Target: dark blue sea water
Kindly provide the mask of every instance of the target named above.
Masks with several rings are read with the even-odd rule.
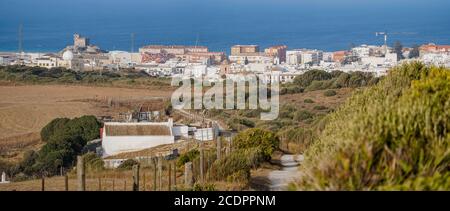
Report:
[[[404,34],[394,34],[389,37],[390,44],[399,39],[405,46],[433,42],[439,44],[450,44],[450,1],[446,0],[72,0],[0,0],[0,51],[16,51],[18,47],[18,26],[23,23],[23,46],[26,51],[58,51],[72,42],[72,34],[76,32],[91,38],[91,42],[107,50],[131,50],[131,32],[136,34],[136,49],[140,46],[148,44],[160,44],[207,45],[212,50],[228,52],[231,45],[238,44],[258,44],[264,47],[276,44],[285,44],[292,48],[316,48],[326,50],[335,50],[346,49],[352,44],[383,44],[382,37],[375,37],[375,31],[408,32]]]

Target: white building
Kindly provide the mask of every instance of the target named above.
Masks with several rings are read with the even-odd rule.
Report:
[[[361,58],[361,61],[362,65],[367,65],[371,67],[391,67],[396,65],[398,61],[397,60],[397,54],[395,53],[389,53],[384,57],[365,57]]]
[[[122,51],[112,51],[108,54],[112,64],[118,65],[120,67],[127,68],[136,66],[136,65],[141,63],[142,57],[140,53],[133,53]]]
[[[155,122],[133,123],[106,122],[102,130],[102,143],[103,155],[104,157],[127,152],[137,151],[165,144],[171,144],[175,143],[175,136],[173,132],[173,122],[171,119],[167,122]]]
[[[286,52],[286,63],[289,65],[299,65],[301,62],[301,50],[290,50]]]
[[[444,53],[427,53],[421,55],[420,60],[427,64],[433,64],[431,65],[441,66],[450,67],[450,54]]]

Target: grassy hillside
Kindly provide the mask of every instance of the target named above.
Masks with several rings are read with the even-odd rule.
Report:
[[[427,67],[419,63],[411,63],[393,69],[381,82],[376,85],[357,92],[338,110],[330,115],[324,130],[316,141],[306,150],[304,163],[301,168],[303,175],[297,184],[297,189],[320,190],[450,190],[450,137],[449,133],[450,127],[450,70],[445,68]]]

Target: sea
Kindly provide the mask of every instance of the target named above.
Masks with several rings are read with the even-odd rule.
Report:
[[[57,52],[73,42],[73,34],[77,33],[90,38],[91,43],[109,51],[114,50],[136,51],[141,46],[154,44],[175,45],[195,45],[208,46],[211,51],[224,51],[229,53],[231,45],[242,44],[257,44],[262,48],[274,45],[287,45],[289,49],[306,48],[318,49],[328,51],[344,50],[353,45],[367,44],[380,46],[384,42],[382,36],[376,36],[376,32],[387,32],[389,46],[398,40],[405,46],[428,43],[450,44],[450,1],[446,0],[62,0],[0,0],[0,51],[14,52],[19,50],[19,40],[22,40],[22,49],[27,52]]]

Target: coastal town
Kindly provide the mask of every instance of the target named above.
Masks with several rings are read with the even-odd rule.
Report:
[[[387,70],[401,63],[417,60],[427,64],[450,67],[450,45],[440,45],[432,43],[409,47],[404,47],[399,43],[392,47],[386,43],[387,33],[385,33],[385,45],[368,45],[352,46],[347,50],[328,52],[316,49],[306,49],[296,46],[276,45],[262,49],[257,45],[235,45],[230,47],[230,56],[223,52],[211,52],[207,46],[153,45],[139,47],[139,52],[113,51],[106,51],[91,43],[89,38],[77,34],[73,35],[73,45],[68,46],[56,53],[34,53],[22,52],[16,53],[6,52],[0,53],[0,65],[21,65],[54,68],[60,67],[80,71],[119,71],[123,69],[130,69],[138,71],[144,71],[151,77],[169,77],[177,75],[188,76],[211,76],[219,74],[253,73],[260,74],[275,73],[279,74],[281,83],[292,82],[296,75],[300,75],[309,70],[315,69],[330,72],[334,71],[353,72],[357,71],[373,73],[377,76],[385,75]]]
[[[347,50],[328,52],[316,49],[309,49],[276,45],[265,48],[252,44],[230,46],[229,56],[226,52],[212,52],[207,46],[149,45],[140,47],[138,52],[130,51],[106,51],[90,42],[90,38],[74,33],[72,44],[54,53],[6,52],[0,54],[0,67],[5,68],[5,87],[15,88],[14,76],[15,68],[37,70],[41,73],[57,72],[83,75],[85,73],[101,74],[122,73],[137,73],[139,79],[152,80],[165,80],[172,77],[197,78],[213,81],[227,75],[239,76],[250,74],[269,77],[272,85],[274,80],[287,87],[294,86],[292,90],[283,94],[279,117],[266,122],[257,120],[261,110],[251,109],[226,113],[204,108],[191,110],[175,109],[167,96],[172,94],[168,84],[152,86],[146,90],[165,89],[159,98],[148,93],[141,93],[137,98],[114,97],[119,87],[110,87],[107,93],[78,96],[80,87],[65,87],[66,91],[74,88],[76,95],[72,99],[69,92],[53,96],[50,101],[39,104],[34,102],[27,104],[48,109],[49,105],[63,103],[82,105],[89,104],[88,109],[95,108],[95,112],[81,111],[82,118],[64,119],[70,107],[56,105],[64,112],[49,115],[56,119],[35,126],[41,131],[37,139],[39,143],[48,143],[39,151],[30,150],[32,155],[41,157],[26,156],[17,168],[8,168],[8,175],[3,171],[0,184],[12,190],[16,190],[15,182],[25,178],[31,182],[38,175],[42,177],[65,176],[65,190],[69,190],[69,175],[73,175],[70,181],[80,181],[84,182],[79,164],[85,157],[94,156],[103,172],[125,169],[131,165],[154,170],[152,190],[161,190],[166,185],[169,190],[177,190],[171,185],[182,182],[187,191],[196,184],[206,185],[206,178],[216,181],[227,181],[238,186],[219,188],[226,190],[284,190],[300,176],[297,167],[305,160],[303,153],[304,144],[296,142],[299,138],[289,136],[304,132],[298,128],[307,129],[343,104],[352,91],[362,87],[375,85],[381,76],[385,76],[400,65],[408,65],[417,61],[428,66],[450,68],[450,45],[426,44],[404,48],[398,41],[392,47],[387,44],[387,33],[384,33],[386,42],[382,45],[353,45]],[[255,151],[253,155],[241,156],[233,142],[248,140],[239,136],[257,137],[252,141],[266,140],[274,144],[268,147],[272,153],[265,158],[269,161],[270,168],[258,168],[264,160],[260,151]],[[83,147],[77,148],[76,154],[68,156],[69,162],[61,164],[45,154],[60,150],[76,150],[62,145],[50,150],[52,142],[71,142],[67,137],[83,139]],[[233,159],[247,159],[254,159],[255,165],[245,166],[247,172],[239,179],[231,178],[239,171],[219,175],[216,168],[228,168],[220,163]],[[101,191],[101,173],[93,171],[94,179]],[[27,166],[21,166],[29,157],[34,162],[32,170],[26,171]],[[139,184],[133,169],[133,190],[139,190]],[[55,83],[53,88],[60,92],[66,84],[61,80],[61,84]],[[258,185],[258,174],[262,174],[269,181]],[[34,106],[30,118],[42,119]],[[13,118],[11,126],[18,126],[23,118]],[[81,127],[79,134],[71,134],[72,127]],[[39,90],[46,87],[31,86],[27,87],[41,94]],[[321,80],[328,82],[323,87],[313,83]],[[98,89],[102,84],[94,81],[91,85]],[[39,165],[53,163],[43,171]],[[53,128],[53,134],[47,139],[45,134]],[[138,92],[133,86],[127,94]],[[302,76],[311,81],[302,84]],[[303,134],[301,140],[313,136]],[[82,184],[78,190],[86,190]],[[23,110],[17,109],[21,117]],[[164,170],[168,178],[163,178]],[[125,180],[123,190],[127,190]],[[130,82],[135,79],[125,78]],[[116,189],[113,181],[112,190]],[[61,190],[61,185],[54,190]],[[144,180],[143,189],[147,187]],[[4,102],[10,103],[7,97]],[[318,74],[316,79],[313,74]]]

